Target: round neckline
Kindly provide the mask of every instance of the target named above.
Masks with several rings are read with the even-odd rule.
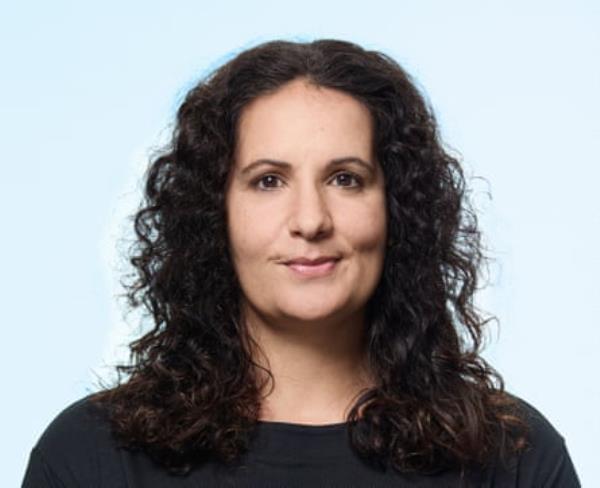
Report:
[[[351,423],[347,421],[327,424],[306,424],[278,421],[272,421],[258,420],[256,425],[264,429],[275,431],[300,432],[310,432],[314,433],[323,432],[336,432],[344,429]]]

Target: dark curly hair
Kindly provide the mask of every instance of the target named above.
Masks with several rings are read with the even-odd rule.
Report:
[[[260,410],[262,388],[249,337],[240,315],[241,290],[228,249],[224,190],[231,166],[240,111],[251,101],[301,76],[315,85],[343,91],[366,105],[373,117],[375,154],[384,171],[389,237],[381,280],[367,305],[367,358],[378,384],[358,397],[347,417],[352,446],[365,460],[390,466],[400,471],[426,472],[483,465],[497,457],[515,454],[527,445],[526,426],[517,399],[504,390],[503,378],[479,355],[487,322],[473,302],[482,263],[486,261],[476,218],[460,163],[443,148],[433,113],[408,74],[390,56],[339,40],[316,40],[312,42],[270,41],[242,52],[192,87],[179,109],[171,142],[152,160],[147,173],[144,203],[134,216],[136,238],[129,259],[135,270],[124,284],[130,308],[142,307],[152,319],[153,328],[132,343],[130,364],[119,365],[117,383],[94,394],[92,400],[108,406],[113,431],[123,446],[143,450],[172,472],[184,472],[208,459],[230,464],[246,450]]]

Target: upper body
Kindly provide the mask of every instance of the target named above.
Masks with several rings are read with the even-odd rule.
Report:
[[[112,436],[108,422],[102,410],[84,398],[65,409],[48,427],[32,451],[22,488],[129,488],[208,487],[238,486],[245,487],[303,487],[312,486],[335,487],[412,487],[456,487],[463,486],[486,487],[538,487],[575,488],[581,486],[563,438],[541,413],[523,400],[519,400],[527,412],[531,429],[530,448],[520,455],[504,464],[499,461],[490,467],[468,470],[462,482],[459,470],[447,470],[431,475],[401,474],[389,469],[381,471],[363,462],[347,443],[345,424],[307,425],[276,422],[259,422],[256,437],[238,465],[229,468],[211,460],[196,467],[187,475],[173,475],[155,464],[142,452],[133,452],[119,447]]]
[[[272,41],[244,51],[190,90],[178,112],[172,140],[150,165],[145,184],[145,201],[134,217],[137,241],[129,260],[136,272],[126,289],[129,305],[145,307],[153,327],[131,345],[131,364],[121,367],[128,380],[95,396],[110,406],[110,425],[84,401],[69,408],[52,424],[33,451],[25,486],[222,486],[226,477],[241,486],[374,485],[457,486],[459,473],[438,467],[488,465],[465,476],[474,486],[578,486],[562,437],[534,409],[524,418],[515,414],[518,402],[505,394],[500,375],[479,355],[488,318],[479,313],[474,300],[483,250],[462,167],[440,142],[435,118],[408,74],[391,58],[345,41],[324,39],[311,42]],[[354,455],[355,451],[402,471],[437,472],[429,477],[371,470]],[[216,462],[200,462],[205,451],[215,459],[237,459],[240,469],[219,469]],[[514,456],[507,466],[493,465],[499,441]],[[194,468],[186,478],[173,477],[158,465]],[[533,447],[523,454],[523,430],[531,423]],[[117,447],[110,433],[128,446],[141,446],[137,454]],[[343,438],[348,421],[351,445]]]

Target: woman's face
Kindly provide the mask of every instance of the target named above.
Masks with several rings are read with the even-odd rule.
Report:
[[[257,313],[275,323],[333,320],[363,311],[379,280],[384,259],[387,227],[383,173],[372,151],[372,119],[368,109],[351,96],[340,91],[308,85],[302,78],[288,83],[274,93],[257,98],[243,109],[238,128],[235,162],[228,182],[226,200],[230,249],[235,268],[247,303]],[[311,259],[332,256],[337,261],[311,266],[290,266],[287,261],[300,258]]]

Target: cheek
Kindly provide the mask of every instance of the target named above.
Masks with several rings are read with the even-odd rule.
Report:
[[[236,205],[232,205],[229,216],[228,231],[234,258],[237,262],[237,265],[251,264],[254,260],[263,262],[268,253],[269,245],[274,242],[277,231],[276,217],[272,211],[265,207],[252,207],[241,204]]]
[[[351,212],[344,212],[340,216],[340,225],[344,230],[343,232],[349,242],[355,250],[365,252],[378,252],[384,247],[387,237],[387,222],[385,206],[383,202],[377,201],[371,206],[362,206],[355,209]]]

